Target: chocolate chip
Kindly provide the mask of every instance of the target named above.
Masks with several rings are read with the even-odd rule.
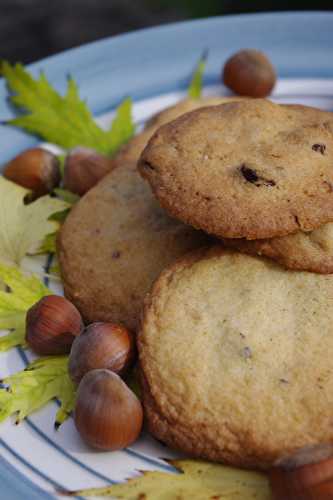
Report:
[[[112,258],[114,259],[118,259],[120,256],[121,255],[119,251],[114,251],[112,254]]]
[[[240,168],[241,173],[247,182],[251,183],[257,186],[258,187],[263,185],[266,186],[275,186],[276,184],[275,180],[270,180],[263,177],[259,175],[258,174],[254,169],[247,167],[244,163]]]
[[[323,155],[325,154],[326,146],[325,144],[317,143],[315,144],[313,144],[312,149],[313,151],[321,153]]]
[[[240,170],[243,176],[247,181],[251,183],[255,183],[258,181],[258,177],[256,171],[250,168],[246,167],[246,165],[242,165]]]
[[[281,378],[279,379],[280,383],[284,384],[288,384],[289,383],[287,379],[283,378]]]

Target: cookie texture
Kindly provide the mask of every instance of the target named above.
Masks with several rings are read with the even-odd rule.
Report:
[[[143,391],[143,401],[149,429],[156,437],[167,444],[193,456],[243,467],[267,468],[302,450],[333,443],[332,415],[333,409],[333,276],[304,272],[288,271],[271,261],[226,250],[221,245],[195,252],[174,264],[160,275],[147,298],[138,343]]]
[[[136,329],[144,296],[161,270],[186,252],[207,243],[208,236],[167,216],[154,197],[149,186],[137,172],[136,165],[139,156],[151,135],[162,122],[176,117],[191,108],[199,107],[202,102],[186,100],[159,114],[146,130],[134,138],[114,159],[113,171],[83,197],[70,213],[60,232],[57,251],[59,259],[65,294],[78,308],[87,322],[99,321],[112,321],[122,323],[131,329]],[[207,105],[223,101],[223,97],[202,101]]]
[[[142,175],[149,181],[156,196],[169,214],[187,223],[219,237],[257,239],[283,236],[300,230],[309,231],[333,220],[333,122],[331,113],[318,110],[309,116],[292,106],[283,106],[261,99],[243,100],[192,111],[161,127],[150,140],[141,157],[139,167]]]
[[[249,254],[266,256],[278,262],[287,269],[302,270],[325,274],[333,273],[333,223],[327,223],[308,233],[300,231],[290,235],[268,239],[257,240],[235,239],[222,239],[223,243],[227,246]]]

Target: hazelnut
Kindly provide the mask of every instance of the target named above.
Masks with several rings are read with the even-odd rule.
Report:
[[[123,326],[110,323],[97,322],[90,325],[74,340],[71,350],[69,360],[69,373],[74,383],[78,384],[84,375],[89,371],[100,368],[104,368],[119,374],[123,375],[129,367],[134,359],[134,341],[132,336],[128,330]]]
[[[79,312],[73,304],[63,297],[55,295],[51,295],[42,298],[33,306],[29,310],[26,317],[26,340],[29,346],[38,354],[43,355],[64,354],[68,353],[75,337],[79,334],[83,327],[82,319]]]
[[[79,384],[74,415],[74,420],[76,427],[82,438],[86,443],[95,448],[112,451],[122,449],[134,442],[138,437],[141,431],[143,422],[143,412],[141,403],[138,399],[117,374],[105,369],[98,369],[90,372],[85,375]]]
[[[93,150],[87,148],[79,147],[71,151],[66,158],[64,168],[64,188],[81,196],[83,195],[99,182],[112,168],[112,160],[109,158],[100,154]]]
[[[274,500],[326,500],[333,499],[333,458],[330,458],[314,464],[307,464],[297,468],[289,469],[278,467],[273,468],[269,473],[269,478]]]
[[[270,61],[265,54],[258,50],[241,50],[228,59],[224,66],[222,78],[225,85],[237,94],[252,97],[264,97],[270,94],[276,82],[276,72]]]
[[[51,192],[56,187],[60,184],[61,177],[58,158],[48,151],[41,148],[33,148],[25,151],[17,156],[4,167],[4,177],[32,191],[32,196],[28,198],[32,200]]]

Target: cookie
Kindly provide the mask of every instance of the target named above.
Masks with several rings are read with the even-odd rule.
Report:
[[[327,223],[312,231],[307,233],[299,231],[291,235],[269,239],[255,240],[250,241],[245,239],[223,239],[225,245],[253,255],[263,255],[276,261],[288,269],[303,270],[325,274],[328,273],[333,273],[333,223]],[[318,113],[318,109],[306,106],[298,105],[287,105],[302,113],[303,119],[308,119],[309,121],[316,120]],[[331,113],[327,112],[328,119],[332,117]]]
[[[191,456],[224,462],[235,466],[265,469],[292,456],[304,449],[313,450],[333,443],[332,415],[333,409],[333,276],[304,272],[287,271],[271,261],[226,250],[219,246],[195,252],[175,263],[160,275],[147,298],[138,343],[143,391],[143,402],[149,430],[158,439]]]
[[[141,152],[151,135],[162,122],[179,116],[183,111],[200,106],[200,101],[186,100],[159,114],[147,129],[133,139],[114,159],[114,170],[95,187],[86,194],[73,209],[62,227],[58,241],[58,254],[65,294],[78,308],[87,322],[100,321],[110,321],[122,323],[131,329],[136,329],[144,296],[161,270],[186,252],[207,243],[207,238],[204,234],[168,217],[160,207],[147,184],[137,172],[136,163]],[[215,104],[223,99],[207,99],[204,104]]]
[[[282,106],[260,99],[244,100],[196,110],[186,114],[159,129],[150,140],[140,159],[139,168],[143,177],[149,181],[157,198],[170,215],[218,237],[256,239],[283,236],[300,230],[309,231],[333,220],[333,121],[330,113],[318,110],[311,120],[298,109],[288,106]]]
[[[333,223],[327,223],[308,233],[300,231],[290,235],[270,239],[254,240],[250,241],[245,239],[222,239],[223,243],[227,246],[249,254],[266,256],[278,262],[287,269],[310,271],[318,273],[327,274],[333,273]]]

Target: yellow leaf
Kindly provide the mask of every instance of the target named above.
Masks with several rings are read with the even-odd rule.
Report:
[[[0,260],[14,263],[20,265],[21,261],[26,254],[32,254],[37,251],[41,243],[47,234],[54,232],[59,228],[59,222],[48,219],[55,212],[65,210],[69,205],[63,201],[49,196],[44,196],[32,203],[25,205],[23,200],[29,191],[9,181],[0,176]]]
[[[204,461],[192,460],[181,460],[171,462],[181,474],[150,471],[145,471],[138,477],[129,479],[126,483],[117,484],[103,488],[90,489],[64,493],[70,496],[102,496],[130,500],[207,500],[211,499],[232,500],[272,500],[268,480],[264,474],[229,467]]]
[[[10,330],[8,334],[0,336],[0,353],[18,345],[25,346],[25,320],[27,310],[39,300],[43,297],[52,293],[36,276],[29,274],[23,274],[20,269],[14,266],[7,266],[0,261],[0,281],[6,285],[5,290],[0,290],[0,329]]]
[[[0,390],[0,423],[12,415],[16,415],[16,422],[18,423],[32,413],[45,405],[53,399],[57,398],[61,404],[56,416],[55,427],[58,428],[68,417],[73,410],[75,399],[75,390],[68,373],[68,356],[51,356],[37,359],[23,370],[12,375],[2,380],[3,386]]]

